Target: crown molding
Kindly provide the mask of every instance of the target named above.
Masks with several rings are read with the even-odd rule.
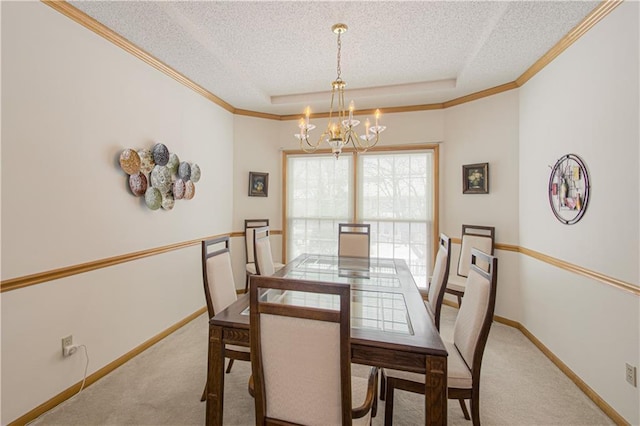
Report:
[[[235,109],[234,107],[177,71],[162,62],[93,18],[81,11],[65,1],[40,0],[45,4],[73,20],[136,57],[172,78],[226,110],[230,112],[234,113]]]
[[[300,114],[279,115],[236,108],[189,79],[185,76],[157,59],[115,32],[65,1],[41,0],[42,2],[130,53],[226,110],[236,115],[246,116],[280,121],[299,120]],[[444,109],[480,99],[518,88],[524,84],[625,0],[604,0],[586,17],[554,46],[515,80],[498,86],[440,103],[378,108],[386,114]],[[311,118],[325,118],[329,116],[329,112],[312,114]],[[354,111],[355,115],[372,114],[374,109]]]

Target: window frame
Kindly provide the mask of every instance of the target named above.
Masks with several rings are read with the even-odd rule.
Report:
[[[437,253],[437,248],[439,233],[439,191],[440,187],[439,180],[439,144],[434,143],[430,144],[400,145],[393,145],[379,146],[368,149],[367,152],[396,152],[433,150],[433,155],[433,217],[432,253]],[[306,153],[302,150],[282,150],[282,222],[283,226],[282,233],[282,259],[287,260],[287,246],[284,242],[288,239],[287,202],[287,183],[288,175],[287,171],[288,155],[311,155],[332,153],[330,149],[319,149],[313,153]],[[358,222],[360,215],[358,207],[359,188],[358,185],[358,158],[359,154],[354,148],[344,148],[343,152],[353,154],[352,159],[353,163],[352,167],[354,188],[353,189],[353,205],[352,209],[354,222]],[[429,259],[428,265],[432,268],[434,259]]]

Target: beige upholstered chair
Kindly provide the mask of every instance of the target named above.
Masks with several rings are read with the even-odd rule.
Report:
[[[269,219],[247,219],[245,222],[245,245],[246,269],[245,292],[248,291],[249,280],[251,275],[255,275],[257,274],[254,256],[254,232],[256,228],[269,227]],[[284,266],[283,264],[274,262],[274,268],[276,271],[280,269]]]
[[[340,223],[339,226],[339,242],[338,255],[340,256],[370,258],[370,224]]]
[[[474,426],[480,425],[479,395],[480,385],[480,372],[483,354],[493,318],[496,295],[497,273],[497,258],[472,248],[471,253],[472,259],[466,285],[465,303],[460,307],[453,331],[453,342],[444,342],[448,352],[447,368],[448,372],[448,399],[458,399],[466,420],[470,419],[464,400],[471,399],[471,415]],[[382,374],[385,385],[381,399],[386,399],[385,408],[385,425],[392,425],[394,388],[424,394],[425,376],[421,374],[385,369]],[[481,261],[488,265],[487,272],[477,265]]]
[[[462,225],[462,230],[461,245],[456,275],[450,275],[445,292],[457,296],[459,306],[461,305],[465,290],[466,278],[467,278],[471,260],[471,250],[475,248],[485,253],[492,255],[494,254],[494,248],[495,228],[488,226]],[[487,265],[478,264],[486,270]]]
[[[269,227],[254,228],[254,239],[253,243],[254,253],[254,258],[256,271],[256,275],[264,275],[268,276],[273,274],[276,270],[275,265],[272,259],[271,247],[269,237]]]
[[[440,234],[438,252],[434,263],[433,274],[430,281],[428,289],[428,298],[425,304],[427,310],[435,324],[436,327],[439,331],[442,304],[449,274],[450,264],[450,253],[451,243],[449,238],[444,234]]]
[[[234,282],[229,245],[229,237],[222,237],[201,242],[202,251],[202,266],[204,290],[209,316],[211,318],[237,300],[236,288]],[[235,359],[246,361],[250,361],[250,348],[241,346],[227,345],[225,348],[225,357],[229,358],[229,363],[226,372],[229,373]],[[202,397],[203,402],[206,398],[206,387]]]
[[[256,425],[276,424],[317,425],[346,425],[357,424],[368,425],[376,404],[377,369],[372,367],[368,379],[351,376],[350,323],[350,286],[346,284],[304,281],[263,276],[253,276],[250,285],[250,325],[252,353],[252,367],[256,415]],[[293,291],[299,298],[332,295],[336,303],[334,308],[310,308],[303,303],[289,304],[283,302]]]

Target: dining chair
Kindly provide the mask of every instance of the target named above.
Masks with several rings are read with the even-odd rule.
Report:
[[[204,289],[205,296],[209,318],[211,318],[237,300],[236,288],[234,282],[229,245],[229,236],[202,241],[201,245],[202,251],[202,266]],[[225,357],[230,359],[225,373],[230,373],[234,360],[250,361],[250,348],[241,346],[229,345],[225,345]],[[205,390],[202,396],[202,401],[206,400],[206,385]]]
[[[429,283],[428,292],[428,298],[425,302],[425,306],[435,325],[439,331],[440,325],[441,309],[444,297],[445,290],[449,275],[450,265],[450,256],[451,242],[448,236],[441,233],[439,239],[439,246],[434,265],[432,276]]]
[[[493,255],[494,251],[495,227],[489,226],[467,225],[462,224],[461,246],[458,261],[456,275],[450,275],[445,292],[457,297],[459,307],[465,292],[465,286],[471,262],[471,250],[474,248],[486,253]],[[486,270],[487,265],[479,264]]]
[[[257,274],[254,256],[254,250],[253,246],[254,242],[254,232],[256,228],[269,227],[269,219],[246,219],[244,227],[245,241],[246,272],[245,287],[245,294],[248,290],[250,275],[255,275]],[[285,264],[274,262],[274,268],[276,271],[282,268]]]
[[[444,342],[448,353],[447,370],[448,399],[458,399],[465,418],[472,421],[474,426],[480,425],[479,395],[480,387],[480,373],[483,355],[493,318],[496,296],[497,274],[497,258],[476,249],[471,249],[471,262],[466,283],[465,302],[460,308],[454,325],[452,342]],[[381,391],[381,399],[385,400],[385,425],[392,425],[394,388],[424,394],[425,386],[425,375],[388,369],[383,369],[382,374],[384,387]],[[466,399],[470,399],[471,419],[465,403]],[[488,267],[486,271],[477,264],[483,261]]]
[[[377,400],[377,368],[371,368],[368,378],[355,377],[351,375],[350,313],[351,293],[350,284],[307,281],[255,275],[250,282],[250,337],[252,353],[252,369],[257,425],[274,424],[335,425],[370,424],[371,416],[375,416]]]
[[[352,223],[339,223],[339,238],[338,255],[341,256],[353,257],[370,258],[370,224]]]
[[[266,227],[254,228],[254,239],[253,244],[256,273],[255,275],[266,275],[268,276],[274,274],[276,270],[275,265],[273,261],[269,236],[269,228],[265,226]]]

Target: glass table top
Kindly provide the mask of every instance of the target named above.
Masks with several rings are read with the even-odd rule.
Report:
[[[317,281],[356,284],[357,286],[398,288],[400,284],[395,265],[392,259],[381,259],[339,258],[332,256],[310,255],[304,259],[292,269],[288,270],[284,277],[296,279],[301,279]]]
[[[399,293],[376,291],[369,291],[353,289],[351,293],[351,326],[355,328],[368,329],[405,334],[413,334],[413,330],[408,316],[406,304],[403,295]],[[339,299],[337,295],[322,294],[294,291],[284,291],[273,289],[266,289],[260,295],[261,300],[273,303],[279,303],[305,307],[312,307],[333,310],[339,310]],[[242,315],[249,315],[249,306],[242,313]]]
[[[368,271],[370,275],[396,275],[397,273],[393,259],[376,258],[372,259],[343,257],[316,255],[309,255],[295,266],[295,270],[316,271],[328,271],[335,272],[340,270],[347,271]]]

